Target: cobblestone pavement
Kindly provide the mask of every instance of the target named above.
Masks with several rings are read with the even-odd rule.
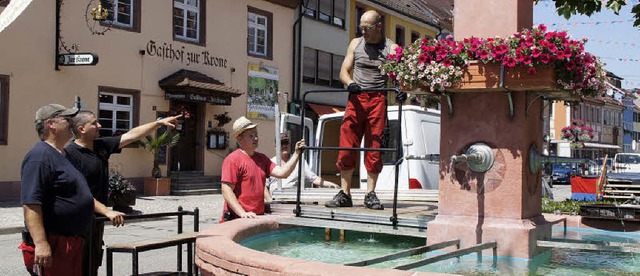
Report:
[[[223,198],[219,193],[214,195],[178,196],[140,196],[136,198],[136,203],[133,207],[134,211],[142,213],[152,213],[177,211],[179,206],[182,206],[184,210],[193,210],[197,207],[200,212],[200,221],[212,220],[216,221],[220,219],[222,211]],[[0,203],[0,234],[9,234],[19,232],[23,225],[22,207],[20,206],[18,201],[5,201]]]

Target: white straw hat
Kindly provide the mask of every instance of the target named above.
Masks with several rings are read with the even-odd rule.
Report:
[[[235,121],[233,125],[233,137],[236,138],[243,132],[246,130],[254,128],[258,125],[251,122],[251,121],[244,116],[242,116]]]

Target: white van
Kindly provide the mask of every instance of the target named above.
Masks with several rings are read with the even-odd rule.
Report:
[[[613,170],[617,173],[640,173],[640,153],[617,153],[614,158],[613,163]]]
[[[399,190],[418,189],[424,189],[437,190],[439,178],[440,122],[440,111],[416,106],[403,106],[402,130],[402,147],[404,159],[399,168],[399,179],[398,184]],[[344,112],[322,115],[318,120],[318,124],[315,128],[315,133],[310,119],[305,118],[305,137],[307,144],[319,147],[338,147],[340,128]],[[322,177],[335,183],[340,183],[339,173],[335,164],[337,159],[338,151],[332,150],[324,150],[320,151],[310,150],[307,154],[307,160],[315,173]],[[396,158],[396,152],[381,152],[384,166],[377,183],[376,191],[393,190],[395,182],[395,171],[393,162]],[[300,139],[300,117],[289,114],[282,114],[280,129],[289,131],[294,141]],[[388,148],[396,148],[398,121],[398,106],[388,106],[388,118],[390,130],[390,136]],[[352,189],[366,189],[367,175],[363,160],[365,152],[361,150],[359,160],[360,168],[353,173]]]

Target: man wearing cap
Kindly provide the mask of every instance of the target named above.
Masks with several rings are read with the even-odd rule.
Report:
[[[161,126],[175,127],[174,123],[183,115],[162,118],[152,122],[138,126],[119,136],[105,137],[100,137],[100,131],[101,125],[93,112],[86,110],[81,110],[71,119],[71,129],[76,138],[66,146],[67,158],[85,177],[95,201],[95,212],[109,218],[114,227],[124,225],[123,213],[111,210],[105,206],[108,199],[109,159],[112,154],[120,153],[122,148],[148,135]],[[93,224],[92,237],[85,236],[83,269],[86,275],[97,275],[98,269],[102,262],[104,222],[97,222]],[[92,258],[89,260],[90,250]]]
[[[72,137],[69,119],[79,111],[56,104],[47,104],[36,111],[36,130],[41,141],[36,144],[26,155],[21,165],[21,203],[23,207],[24,219],[27,231],[23,231],[23,241],[19,247],[22,251],[26,269],[33,275],[82,275],[82,250],[83,240],[81,235],[85,233],[94,217],[94,200],[84,177],[65,157],[64,146]]]
[[[222,194],[225,200],[222,222],[237,218],[254,218],[265,213],[265,201],[271,201],[269,192],[265,185],[267,177],[285,178],[290,175],[298,161],[300,149],[305,146],[304,138],[295,144],[295,152],[288,162],[280,166],[271,161],[266,155],[256,151],[259,141],[256,125],[243,116],[235,121],[233,125],[233,137],[237,139],[239,148],[231,153],[223,160],[221,177],[222,187]]]
[[[341,188],[337,184],[323,179],[315,174],[310,168],[306,161],[304,159],[302,162],[305,182],[304,180],[303,185],[310,184],[314,187]],[[288,133],[280,133],[281,165],[283,165],[290,160],[291,155],[290,150],[290,141]],[[292,173],[289,176],[282,180],[282,188],[292,188],[297,187],[298,179],[298,161],[296,163]],[[277,179],[273,177],[269,179],[269,189],[271,193],[277,188]],[[271,158],[272,162],[276,163],[276,156]]]

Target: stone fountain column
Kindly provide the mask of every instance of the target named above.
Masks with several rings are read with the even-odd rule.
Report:
[[[454,93],[451,97],[451,110],[446,98],[442,96],[439,199],[438,215],[428,226],[427,243],[432,244],[453,239],[460,239],[462,248],[485,242],[496,241],[499,256],[530,258],[540,253],[535,244],[538,239],[551,237],[551,225],[541,217],[541,176],[539,172],[530,173],[528,159],[530,146],[542,149],[543,124],[542,117],[543,102],[524,92],[511,92],[513,103],[513,117],[510,116],[509,102],[506,92],[482,92]],[[455,0],[455,23],[454,32],[456,41],[473,36],[480,37],[509,36],[526,28],[532,28],[533,6],[532,0],[491,0],[475,1]],[[449,157],[465,153],[474,143],[483,143],[489,146],[494,154],[494,164],[488,171],[482,173],[471,171],[466,162],[451,163]]]

